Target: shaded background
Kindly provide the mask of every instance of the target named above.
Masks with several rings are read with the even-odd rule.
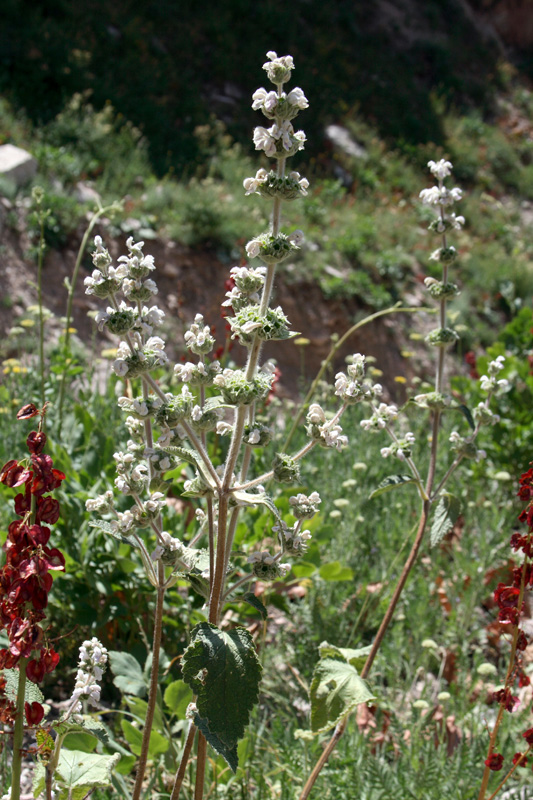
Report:
[[[269,49],[295,56],[298,84],[304,86],[314,112],[312,121],[306,123],[311,155],[318,159],[327,147],[323,133],[325,125],[358,111],[396,146],[443,141],[436,102],[461,109],[474,105],[490,116],[494,92],[498,87],[498,61],[503,52],[515,61],[521,71],[532,74],[531,43],[533,36],[531,4],[520,0],[345,0],[295,0],[291,2],[236,0],[200,3],[195,0],[158,0],[154,2],[89,0],[73,3],[68,0],[3,0],[0,36],[0,92],[37,122],[53,119],[74,92],[90,91],[92,104],[101,108],[108,101],[146,134],[154,167],[160,175],[172,168],[190,175],[200,158],[193,129],[214,114],[225,121],[236,140],[245,140],[256,120],[252,111],[241,113],[251,92],[264,81],[257,60]]]

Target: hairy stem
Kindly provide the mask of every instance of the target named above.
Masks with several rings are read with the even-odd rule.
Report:
[[[159,681],[159,667],[162,630],[163,607],[165,590],[164,585],[164,568],[160,560],[158,564],[159,576],[159,586],[157,590],[156,607],[155,611],[151,674],[149,691],[148,704],[142,740],[141,751],[137,768],[136,778],[132,796],[132,800],[140,800],[142,788],[148,757],[148,752],[155,711]]]
[[[170,800],[178,800],[179,795],[192,749],[197,729],[191,721],[183,752],[181,758],[179,768],[175,780]]]
[[[16,717],[14,729],[13,742],[12,778],[11,793],[11,800],[20,800],[20,785],[22,757],[22,749],[24,730],[24,703],[26,683],[26,668],[29,658],[20,658],[19,663],[19,674],[16,703]]]

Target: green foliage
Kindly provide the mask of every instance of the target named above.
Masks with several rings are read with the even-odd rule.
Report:
[[[445,491],[441,496],[434,512],[433,520],[430,531],[430,544],[433,547],[440,543],[445,536],[452,530],[457,520],[461,510],[461,503],[455,496]]]
[[[320,659],[316,665],[310,689],[311,709],[311,725],[314,733],[324,732],[332,728],[343,718],[359,705],[375,698],[365,681],[361,679],[356,668],[352,662],[360,657],[360,651],[347,651],[332,647],[324,642],[320,649]]]
[[[237,742],[243,736],[250,712],[257,701],[261,670],[251,635],[244,628],[237,628],[229,632],[222,631],[208,623],[201,623],[191,632],[191,642],[184,654],[182,667],[184,679],[197,696],[198,716],[213,736],[211,743],[216,748],[217,742],[222,742],[225,749],[221,753],[225,758],[229,755],[233,762]]]
[[[62,750],[59,758],[59,762],[54,776],[58,786],[60,800],[83,800],[88,792],[98,787],[104,787],[111,784],[111,773],[120,757],[118,754],[111,756],[89,753],[73,750]],[[36,796],[45,789],[45,771],[42,764],[38,764],[35,771],[33,786],[33,790]]]

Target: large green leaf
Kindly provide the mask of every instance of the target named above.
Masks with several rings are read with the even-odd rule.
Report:
[[[119,651],[109,651],[109,657],[111,670],[115,676],[114,683],[120,691],[126,694],[132,694],[143,698],[147,693],[147,684],[140,664],[131,654]]]
[[[343,658],[326,657],[321,659],[316,666],[310,690],[311,706],[311,728],[314,733],[324,732],[335,726],[340,720],[352,711],[359,705],[375,698],[367,684],[359,675],[355,667]]]
[[[119,754],[109,756],[73,750],[61,750],[58,765],[54,775],[55,780],[60,790],[57,800],[82,800],[92,788],[109,786],[111,782],[111,773],[115,764],[120,758]],[[33,784],[34,797],[36,797],[45,789],[45,772],[43,764],[39,763],[35,770]]]
[[[183,655],[182,666],[183,678],[197,696],[197,707],[200,718],[205,721],[211,733],[218,737],[228,750],[232,750],[243,735],[252,708],[257,701],[262,668],[258,660],[251,635],[243,628],[236,628],[230,631],[222,631],[210,623],[202,622],[193,629],[190,643]]]
[[[440,543],[444,537],[454,526],[458,518],[461,508],[461,504],[459,499],[450,493],[443,493],[436,508],[430,533],[430,543],[432,547]]]
[[[208,726],[207,721],[203,719],[196,713],[194,719],[195,725],[204,736],[206,740],[217,753],[223,757],[235,774],[238,766],[238,759],[237,744],[230,748],[227,747],[216,734],[212,733]]]
[[[382,481],[380,483],[376,489],[369,495],[369,499],[372,499],[384,493],[404,485],[412,483],[416,483],[416,479],[410,475],[393,475],[389,476]]]
[[[54,729],[58,735],[66,736],[68,733],[68,738],[71,739],[73,734],[84,733],[96,738],[105,744],[109,744],[109,732],[105,725],[99,720],[89,715],[76,715],[76,721],[69,720],[65,722],[58,722],[53,725]],[[69,749],[74,749],[71,745]]]

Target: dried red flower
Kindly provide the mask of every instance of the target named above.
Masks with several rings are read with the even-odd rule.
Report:
[[[27,722],[30,727],[34,727],[38,725],[42,720],[44,716],[44,709],[42,705],[36,701],[31,703],[25,702],[25,714]]]
[[[494,771],[498,771],[502,769],[503,766],[504,756],[498,753],[493,753],[490,757],[486,759],[484,763],[490,770]]]

